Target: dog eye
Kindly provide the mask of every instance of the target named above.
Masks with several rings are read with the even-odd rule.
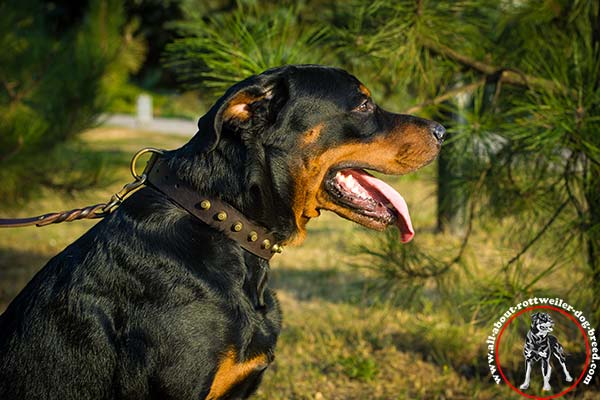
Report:
[[[367,112],[372,110],[372,104],[369,99],[365,99],[359,106],[355,108],[355,111],[362,112]]]

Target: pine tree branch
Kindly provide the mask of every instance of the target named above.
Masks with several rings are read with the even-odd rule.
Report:
[[[557,208],[551,217],[538,233],[534,237],[514,256],[503,266],[503,270],[506,270],[511,265],[520,259],[520,257],[526,253],[532,245],[536,243],[545,233],[556,220],[560,214],[570,201],[568,199]]]
[[[554,92],[557,91],[564,93],[572,92],[556,82],[535,76],[522,73],[515,69],[499,67],[482,62],[469,57],[456,51],[451,48],[439,43],[436,43],[426,38],[421,38],[421,44],[431,51],[449,58],[488,76],[499,74],[498,80],[504,83],[529,88],[536,88]]]
[[[474,91],[478,88],[486,83],[486,79],[484,78],[473,83],[461,86],[457,88],[451,90],[432,99],[426,101],[418,105],[411,107],[403,112],[407,114],[412,114],[417,112],[428,106],[432,105],[436,105],[444,102],[460,94],[465,93],[470,93]]]

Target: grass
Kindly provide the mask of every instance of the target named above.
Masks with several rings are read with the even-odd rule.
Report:
[[[507,399],[519,397],[504,385],[494,386],[486,370],[485,357],[485,340],[492,325],[486,320],[497,316],[480,305],[480,295],[498,273],[499,260],[508,260],[517,249],[513,243],[501,240],[505,227],[501,225],[492,230],[478,229],[462,262],[440,278],[411,282],[381,285],[382,276],[377,269],[357,268],[356,264],[367,265],[373,260],[355,252],[359,245],[379,249],[385,235],[368,231],[328,212],[310,222],[307,239],[302,246],[287,249],[273,259],[271,285],[277,292],[284,314],[284,327],[278,345],[276,362],[269,370],[255,398],[263,400],[300,399]],[[184,138],[139,131],[101,128],[87,132],[81,137],[87,149],[96,153],[104,160],[102,176],[97,187],[66,195],[47,189],[35,200],[9,212],[14,217],[33,215],[105,201],[129,180],[128,163],[132,154],[141,147],[175,148],[183,143]],[[0,312],[44,263],[92,226],[94,221],[81,221],[40,228],[23,228],[0,231]],[[434,228],[435,192],[434,167],[430,166],[416,174],[392,181],[408,201],[417,233],[414,245],[433,251],[441,259],[451,259],[460,243],[459,238],[436,234]],[[555,280],[576,279],[581,273],[576,267],[568,271],[560,270],[539,282],[546,287],[558,286]],[[543,267],[544,255],[541,249],[520,266],[531,274]],[[514,333],[511,354],[516,354],[503,362],[516,370],[521,364],[519,334]],[[580,388],[573,397],[593,399],[600,393]],[[568,351],[577,352],[577,343],[563,343]],[[400,295],[411,292],[412,300],[403,303]],[[0,211],[3,218],[9,211]]]

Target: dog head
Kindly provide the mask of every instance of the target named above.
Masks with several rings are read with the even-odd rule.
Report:
[[[545,336],[549,334],[553,329],[554,323],[552,319],[549,314],[545,313],[534,313],[531,318],[531,330],[536,334],[540,336]]]
[[[382,230],[392,224],[399,227],[402,242],[410,241],[414,233],[405,200],[395,190],[371,174],[367,170],[400,176],[430,163],[438,155],[445,131],[441,124],[411,116],[391,113],[376,105],[369,90],[354,77],[341,69],[311,65],[277,67],[245,80],[229,89],[199,121],[199,132],[181,152],[189,159],[183,175],[192,175],[196,186],[205,193],[223,198],[251,218],[279,234],[288,244],[302,240],[307,222],[327,210],[372,229]]]

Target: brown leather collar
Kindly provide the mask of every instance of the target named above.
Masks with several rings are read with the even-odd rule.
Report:
[[[176,172],[169,167],[159,156],[154,154],[148,163],[144,172],[146,176],[146,184],[158,190],[175,203],[206,224],[220,231],[239,244],[242,248],[259,257],[268,260],[276,253],[281,253],[282,245],[276,242],[275,237],[265,228],[249,220],[240,212],[227,203],[213,197],[203,196],[186,184],[178,179]]]

